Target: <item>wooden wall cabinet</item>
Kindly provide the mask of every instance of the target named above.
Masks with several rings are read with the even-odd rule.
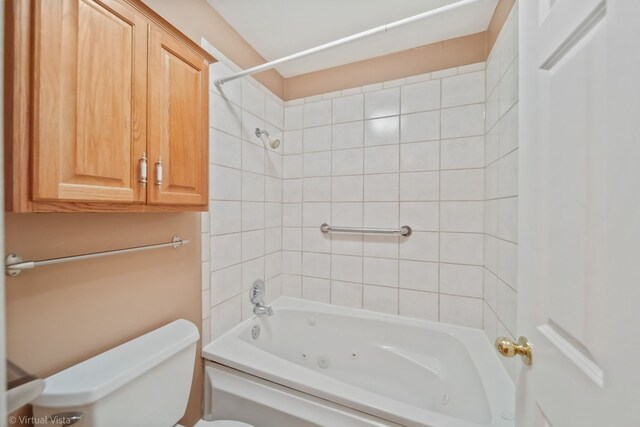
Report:
[[[7,44],[5,90],[5,109],[7,125],[5,131],[6,209],[15,212],[61,211],[161,211],[206,210],[208,197],[208,65],[214,58],[137,0],[13,0],[7,9]],[[143,157],[146,163],[146,184],[144,180]]]

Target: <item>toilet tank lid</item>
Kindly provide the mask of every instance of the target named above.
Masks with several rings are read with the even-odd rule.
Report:
[[[87,405],[95,402],[153,368],[196,342],[199,338],[198,328],[188,320],[180,319],[166,325],[62,371],[52,376],[46,378],[44,392],[32,403],[37,406],[48,407],[62,407]]]

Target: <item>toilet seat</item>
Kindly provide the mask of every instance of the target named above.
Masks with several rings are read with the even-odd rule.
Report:
[[[252,425],[237,421],[224,420],[210,421],[201,420],[196,423],[193,427],[254,427]]]

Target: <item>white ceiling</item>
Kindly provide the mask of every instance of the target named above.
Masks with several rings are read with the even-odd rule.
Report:
[[[269,61],[362,31],[456,2],[458,0],[207,0],[264,58]],[[276,68],[284,77],[288,77],[416,47],[447,39],[475,33],[486,30],[498,0],[480,0],[479,2],[457,8],[451,11],[418,21],[414,23],[281,65]]]

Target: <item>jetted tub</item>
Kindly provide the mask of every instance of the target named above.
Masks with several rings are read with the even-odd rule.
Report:
[[[514,427],[514,387],[503,368],[492,345],[481,330],[393,316],[285,297],[281,297],[272,305],[275,315],[248,319],[203,349],[203,356],[207,361],[207,410],[213,418],[230,417],[262,426],[276,425],[297,426],[366,426],[477,427],[481,426]],[[261,409],[280,409],[268,412],[252,411],[246,401],[254,400]],[[244,401],[234,404],[231,395]],[[323,404],[330,416],[323,412]]]

